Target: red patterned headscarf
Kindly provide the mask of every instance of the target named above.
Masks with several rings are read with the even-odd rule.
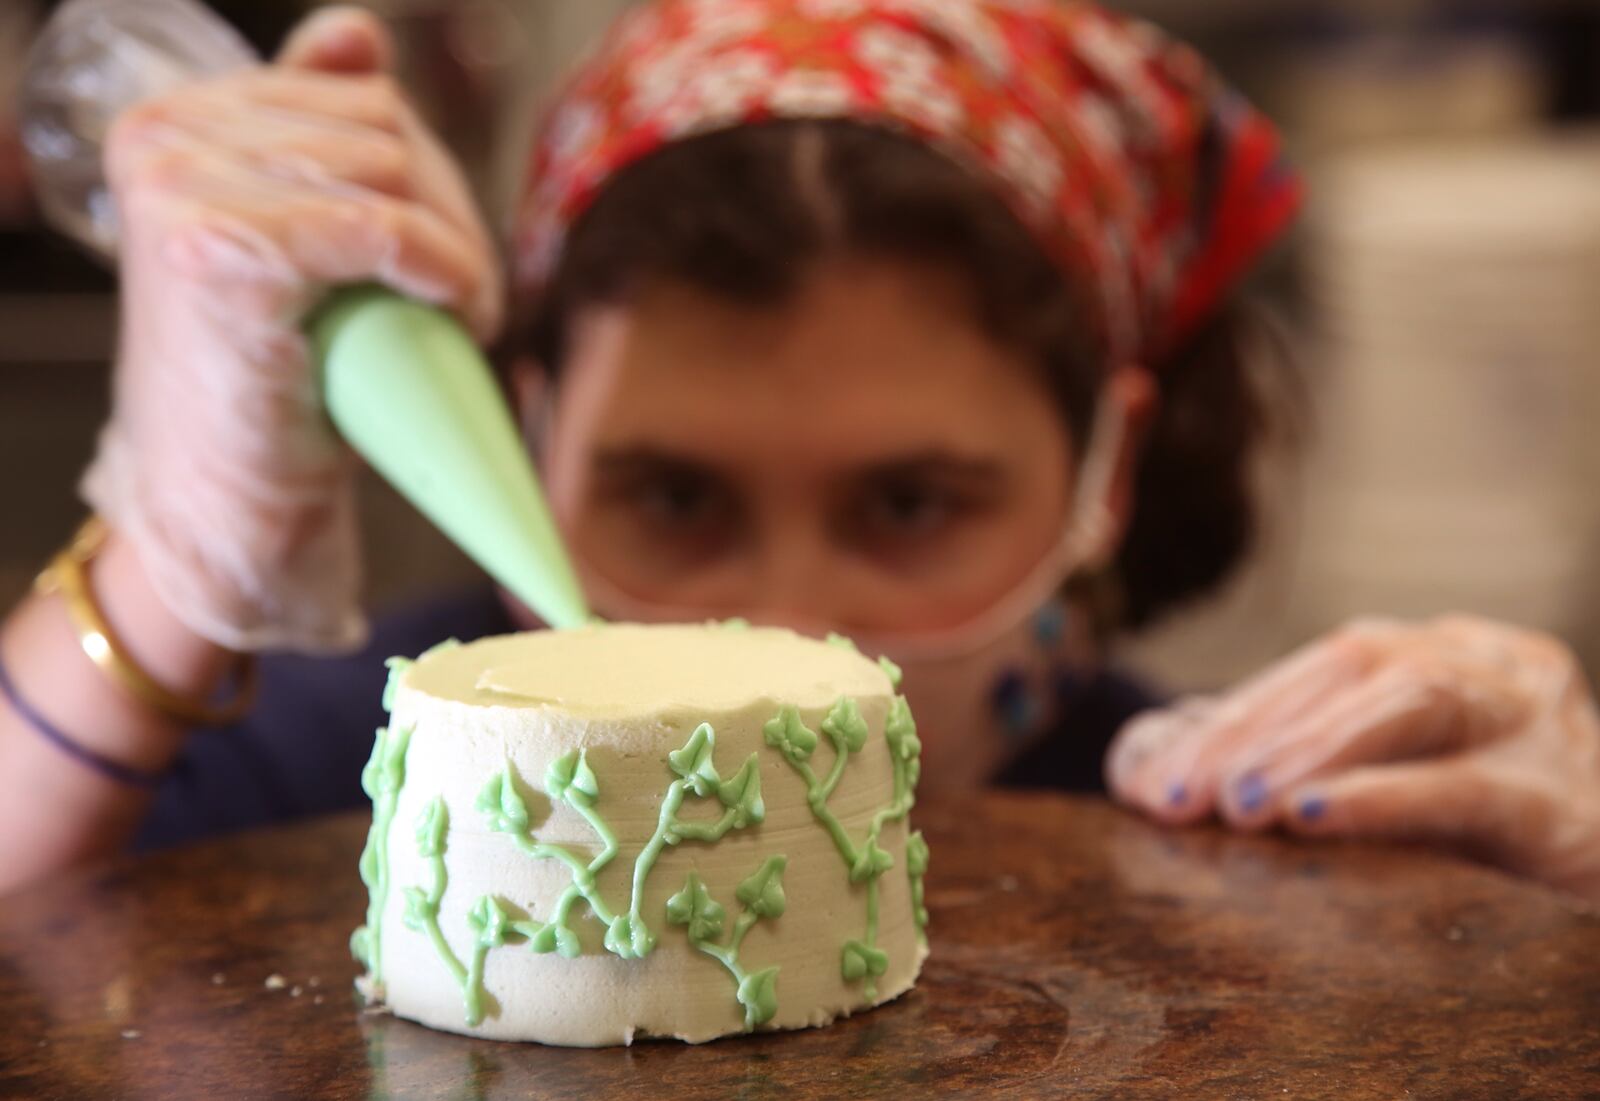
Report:
[[[1085,4],[1046,0],[653,0],[625,16],[567,85],[538,140],[516,232],[519,283],[530,290],[543,285],[557,263],[567,229],[615,172],[666,144],[705,132],[773,119],[854,119],[919,137],[989,179],[1065,274],[1089,290],[1105,343],[1114,358],[1150,361],[1195,329],[1290,223],[1302,197],[1299,177],[1285,164],[1275,127],[1217,79],[1198,55],[1148,24]]]

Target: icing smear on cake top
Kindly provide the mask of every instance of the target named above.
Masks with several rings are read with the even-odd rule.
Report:
[[[414,662],[396,659],[384,700],[391,713],[362,779],[375,808],[360,872],[370,891],[366,922],[351,939],[369,996],[426,1025],[475,1035],[587,1046],[626,1043],[643,1034],[699,1041],[750,1030],[812,1027],[891,999],[912,987],[926,953],[922,884],[928,850],[910,823],[921,746],[893,665],[867,659],[842,640],[822,644],[784,630],[725,625],[673,626],[606,625],[438,646]]]
[[[626,624],[499,637],[440,652],[408,673],[407,685],[436,698],[483,705],[556,708],[572,717],[614,720],[660,716],[672,713],[721,714],[761,704],[787,703],[804,709],[830,706],[841,696],[878,698],[891,690],[884,670],[842,642],[821,646],[784,629],[718,625],[639,626]]]

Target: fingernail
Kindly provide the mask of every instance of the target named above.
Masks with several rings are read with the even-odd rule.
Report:
[[[1324,816],[1327,810],[1326,800],[1319,796],[1308,796],[1300,802],[1298,812],[1300,818],[1307,822],[1316,822]]]
[[[1267,798],[1267,786],[1259,773],[1252,772],[1244,775],[1238,782],[1235,789],[1237,800],[1241,810],[1248,814],[1257,812],[1265,805]]]
[[[1188,795],[1186,787],[1183,783],[1179,782],[1171,785],[1168,790],[1167,797],[1169,805],[1176,807],[1182,805],[1187,801]]]

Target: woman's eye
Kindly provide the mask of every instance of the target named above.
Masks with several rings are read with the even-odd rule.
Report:
[[[678,525],[703,522],[717,511],[721,503],[721,496],[707,480],[691,477],[666,477],[638,484],[633,488],[632,499],[636,508],[655,522]]]
[[[930,538],[947,528],[963,511],[964,503],[958,496],[941,487],[910,481],[888,481],[872,487],[864,495],[857,510],[857,521],[867,536],[874,539],[902,540]]]

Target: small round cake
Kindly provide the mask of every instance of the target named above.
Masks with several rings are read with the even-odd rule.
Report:
[[[374,816],[359,870],[370,891],[366,922],[351,938],[368,999],[427,1026],[479,1036],[577,1046],[625,1044],[647,1035],[699,1042],[744,1031],[812,1027],[895,998],[913,985],[927,952],[922,887],[927,847],[909,825],[921,749],[892,663],[867,659],[843,638],[824,642],[736,623],[687,626],[605,625],[443,644],[413,661],[393,658],[385,705],[391,713],[362,778]]]

